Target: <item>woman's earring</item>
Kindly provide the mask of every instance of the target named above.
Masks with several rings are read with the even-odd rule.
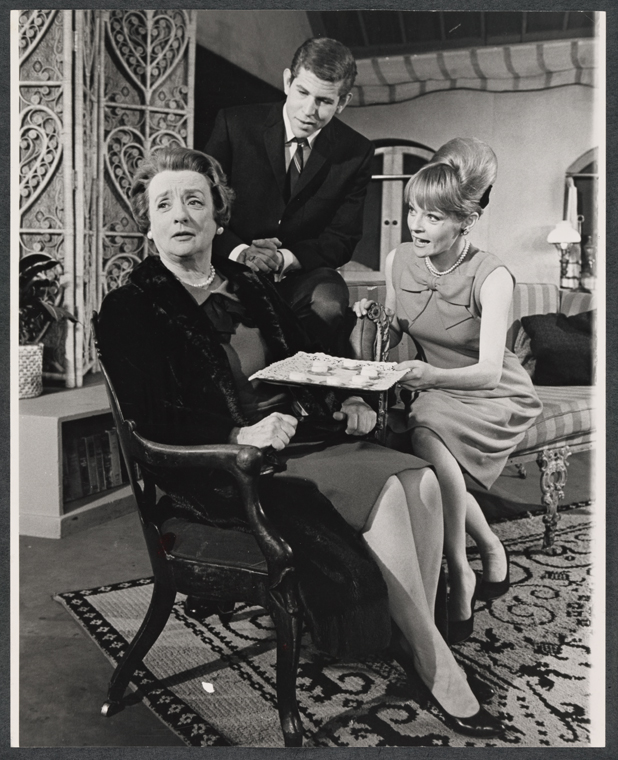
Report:
[[[216,234],[219,235],[223,233],[224,229],[222,226],[219,226],[216,231]]]
[[[148,230],[147,234],[146,235],[149,240],[151,240],[153,239],[151,230]]]
[[[469,233],[469,228],[462,228],[461,233],[461,234],[465,236],[466,235]]]

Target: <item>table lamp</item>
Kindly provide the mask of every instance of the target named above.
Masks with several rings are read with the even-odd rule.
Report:
[[[579,285],[579,272],[573,271],[575,267],[570,267],[571,263],[569,252],[572,245],[581,241],[581,237],[578,231],[573,228],[569,221],[564,220],[557,223],[555,227],[551,230],[547,238],[547,242],[555,245],[560,254],[561,269],[560,270],[560,286],[572,289],[577,289]]]

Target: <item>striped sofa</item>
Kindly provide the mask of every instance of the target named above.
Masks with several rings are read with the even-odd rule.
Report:
[[[567,477],[568,459],[571,453],[593,449],[595,442],[595,388],[587,386],[536,386],[544,407],[542,413],[509,458],[508,463],[516,466],[521,477],[526,477],[525,464],[535,461],[540,469],[541,503],[547,509],[544,518],[546,528],[543,545],[548,551],[552,551],[560,501],[564,498],[564,488]],[[523,316],[556,312],[562,312],[569,316],[595,308],[592,294],[561,290],[555,285],[536,283],[519,283],[515,288],[511,310],[510,327],[507,334],[507,347],[513,350]],[[384,303],[385,287],[383,283],[361,283],[349,284],[352,303],[364,297]],[[415,350],[412,342],[406,339],[389,352],[389,360],[400,361],[414,358]]]
[[[542,504],[546,506],[544,548],[550,550],[553,545],[555,530],[559,517],[557,511],[560,502],[564,496],[564,487],[567,477],[568,456],[575,452],[593,449],[596,441],[595,418],[596,395],[594,386],[535,386],[543,405],[543,411],[509,458],[509,463],[516,465],[522,477],[526,477],[525,464],[534,460],[538,464],[541,475]],[[507,334],[507,346],[513,350],[518,331],[521,326],[521,316],[561,312],[569,316],[594,309],[594,299],[592,294],[561,290],[555,285],[531,283],[520,283],[515,288],[512,307],[511,326]]]

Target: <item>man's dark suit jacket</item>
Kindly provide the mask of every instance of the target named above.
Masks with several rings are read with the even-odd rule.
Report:
[[[373,143],[334,117],[318,135],[292,197],[286,202],[285,130],[282,103],[233,107],[218,112],[212,135],[204,151],[220,162],[236,195],[230,223],[226,231],[214,241],[214,254],[227,256],[239,243],[250,244],[254,238],[277,237],[294,254],[306,272],[324,266],[337,268],[349,261],[362,233],[363,207],[371,172],[371,161],[374,152]]]

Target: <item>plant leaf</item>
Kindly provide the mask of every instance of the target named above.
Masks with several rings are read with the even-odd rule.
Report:
[[[58,266],[58,262],[51,260],[41,262],[33,262],[31,266],[23,269],[20,266],[19,283],[20,290],[28,288],[33,280],[35,280],[41,273],[54,268],[54,267]]]
[[[62,307],[49,303],[40,299],[39,303],[48,313],[50,317],[53,321],[59,321],[63,319],[68,319],[69,321],[76,322],[75,317],[67,310]]]
[[[40,269],[40,271],[54,267],[59,263],[49,255],[44,253],[32,253],[34,254],[29,254],[20,259],[19,268],[20,277],[25,274],[29,274],[33,268]]]
[[[41,252],[34,253],[28,254],[20,259],[19,266],[19,271],[22,272],[30,266],[43,262],[52,261],[54,260],[49,254]]]
[[[22,287],[20,283],[20,298],[23,299],[28,295],[36,294],[43,289],[48,288],[52,285],[52,280],[38,276],[35,276]]]

